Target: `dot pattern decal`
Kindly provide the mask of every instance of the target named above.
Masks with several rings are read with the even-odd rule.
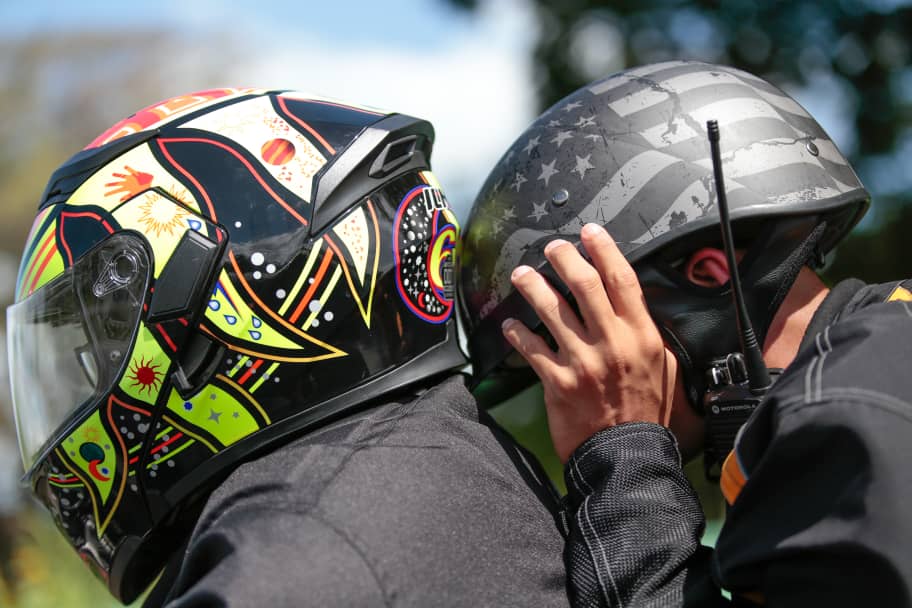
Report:
[[[395,218],[393,243],[398,293],[411,311],[424,320],[434,324],[446,322],[452,313],[454,293],[453,280],[453,261],[458,234],[455,219],[443,194],[439,189],[421,184],[409,191],[400,203]]]

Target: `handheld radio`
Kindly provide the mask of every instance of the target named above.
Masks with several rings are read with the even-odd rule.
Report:
[[[774,377],[767,368],[747,311],[741,286],[724,183],[720,147],[720,134],[717,120],[708,120],[707,126],[722,235],[723,246],[729,269],[732,295],[738,329],[741,351],[730,353],[720,359],[714,360],[707,371],[707,389],[703,399],[703,407],[706,418],[706,430],[704,468],[708,479],[718,479],[722,464],[733,448],[738,431],[753,413],[773,383]]]

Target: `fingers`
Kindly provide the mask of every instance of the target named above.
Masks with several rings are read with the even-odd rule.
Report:
[[[581,341],[585,331],[578,317],[560,294],[537,272],[527,266],[519,266],[513,272],[511,278],[513,284],[537,314],[558,344],[559,349],[573,350]]]
[[[599,225],[590,223],[582,228],[581,239],[601,277],[612,305],[617,315],[636,321],[644,321],[649,317],[642,291],[636,274],[609,234]]]
[[[540,378],[547,377],[557,365],[555,353],[550,348],[542,337],[533,332],[520,322],[509,317],[503,323],[502,328],[504,336],[511,345],[529,364]]]
[[[599,330],[604,334],[608,334],[615,313],[607,294],[600,273],[580,255],[576,248],[565,241],[558,239],[548,243],[544,250],[545,255],[557,273],[573,294],[587,328]]]

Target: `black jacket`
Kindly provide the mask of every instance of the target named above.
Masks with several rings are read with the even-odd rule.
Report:
[[[577,606],[728,606],[719,589],[730,590],[733,604],[779,606],[907,606],[912,604],[912,282],[867,286],[853,280],[836,286],[815,314],[796,357],[743,428],[734,451],[723,468],[723,488],[730,507],[714,552],[698,544],[705,522],[697,497],[685,478],[674,438],[661,426],[644,423],[625,424],[600,432],[577,449],[566,467],[568,540],[565,553],[571,602]]]
[[[242,465],[211,495],[184,556],[175,560],[176,580],[164,580],[157,591],[170,590],[169,608],[210,607],[399,606],[567,606],[563,565],[560,558],[563,541],[553,521],[558,503],[549,482],[526,458],[509,436],[481,411],[459,377],[452,378],[412,400],[380,406],[290,443],[258,460]]]

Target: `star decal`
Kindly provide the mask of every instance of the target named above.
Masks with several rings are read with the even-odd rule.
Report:
[[[492,236],[495,237],[503,230],[502,222],[496,219],[492,224],[491,228]]]
[[[546,187],[548,186],[550,178],[554,175],[559,173],[560,171],[555,169],[556,159],[555,157],[551,162],[546,164],[544,163],[541,164],[541,173],[537,179],[545,181]]]
[[[575,124],[578,127],[594,126],[596,124],[594,116],[590,116],[586,117],[580,116],[578,120]]]
[[[513,206],[509,208],[505,209],[503,213],[503,219],[504,221],[508,221],[516,217]]]
[[[577,108],[581,107],[582,103],[578,101],[574,101],[566,105],[563,109],[563,111],[568,112],[568,113]]]
[[[556,143],[558,148],[562,145],[563,142],[567,140],[572,138],[572,135],[570,131],[559,131],[551,141],[552,143]]]
[[[547,124],[548,127],[556,127],[561,126],[561,124],[559,120],[553,119],[555,120],[550,120]]]
[[[511,184],[511,188],[515,189],[517,193],[522,185],[522,184],[528,181],[522,173],[517,172],[512,183]]]
[[[576,167],[572,171],[576,172],[580,175],[580,179],[584,179],[585,172],[591,169],[594,169],[594,167],[590,162],[591,154],[589,154],[584,157],[576,156]]]
[[[220,412],[216,412],[214,409],[210,409],[210,415],[208,416],[208,420],[212,420],[213,421],[217,424],[219,424],[219,419],[222,414]]]
[[[526,145],[523,149],[523,153],[524,152],[528,154],[535,148],[539,145],[540,141],[540,136],[533,137],[535,138],[530,138]]]
[[[537,224],[540,219],[548,214],[546,209],[547,205],[547,201],[540,204],[533,202],[533,212],[528,217],[535,218]]]

